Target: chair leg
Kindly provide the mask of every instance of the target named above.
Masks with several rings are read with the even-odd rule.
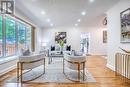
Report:
[[[85,79],[85,61],[83,64],[83,82]]]
[[[78,62],[78,79],[80,82],[80,64]]]
[[[48,64],[50,64],[50,57],[48,57],[49,59],[48,60]]]
[[[64,72],[64,58],[63,60],[63,74]]]
[[[22,75],[23,65],[24,64],[20,63],[20,70],[21,68],[20,73],[20,80],[22,84]]]
[[[51,63],[53,59],[52,58],[51,56]]]
[[[17,81],[19,81],[19,62],[17,62]]]
[[[44,74],[45,72],[45,58],[44,60]]]
[[[49,57],[49,61],[48,64],[51,64],[52,60],[52,57]]]

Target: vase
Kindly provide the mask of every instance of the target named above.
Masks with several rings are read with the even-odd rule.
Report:
[[[61,46],[61,54],[63,54],[63,46]]]

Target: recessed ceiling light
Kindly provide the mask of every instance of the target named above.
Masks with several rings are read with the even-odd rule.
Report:
[[[47,22],[50,22],[50,19],[47,19]]]
[[[41,14],[44,15],[47,13],[45,11],[41,11]]]
[[[79,24],[75,24],[76,28],[78,25]]]
[[[55,25],[51,23],[50,26],[54,26]]]
[[[34,2],[37,0],[32,0]]]
[[[81,22],[81,19],[78,19],[77,22]]]
[[[95,1],[96,0],[89,0],[91,3]]]
[[[84,10],[82,13],[81,11],[81,15],[84,15],[82,16],[86,15],[86,13]]]

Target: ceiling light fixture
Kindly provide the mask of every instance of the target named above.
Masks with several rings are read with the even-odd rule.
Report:
[[[47,19],[47,22],[50,22],[50,19]]]
[[[78,25],[79,24],[75,24],[76,28]]]
[[[34,2],[37,0],[32,0]]]
[[[81,19],[78,19],[77,22],[81,22]]]
[[[82,13],[81,11],[81,15],[84,15],[82,16],[86,15],[86,13],[84,10]]]
[[[93,3],[95,0],[89,0],[89,2]]]
[[[50,24],[50,26],[54,26],[54,24]]]
[[[41,11],[41,14],[44,15],[47,13],[45,11]]]

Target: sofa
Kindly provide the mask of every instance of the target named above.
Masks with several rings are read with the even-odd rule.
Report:
[[[71,45],[66,45],[66,44],[62,47],[58,44],[54,44],[56,45],[51,45],[49,48],[49,56],[63,56],[64,53],[71,53],[71,49],[72,51]]]

